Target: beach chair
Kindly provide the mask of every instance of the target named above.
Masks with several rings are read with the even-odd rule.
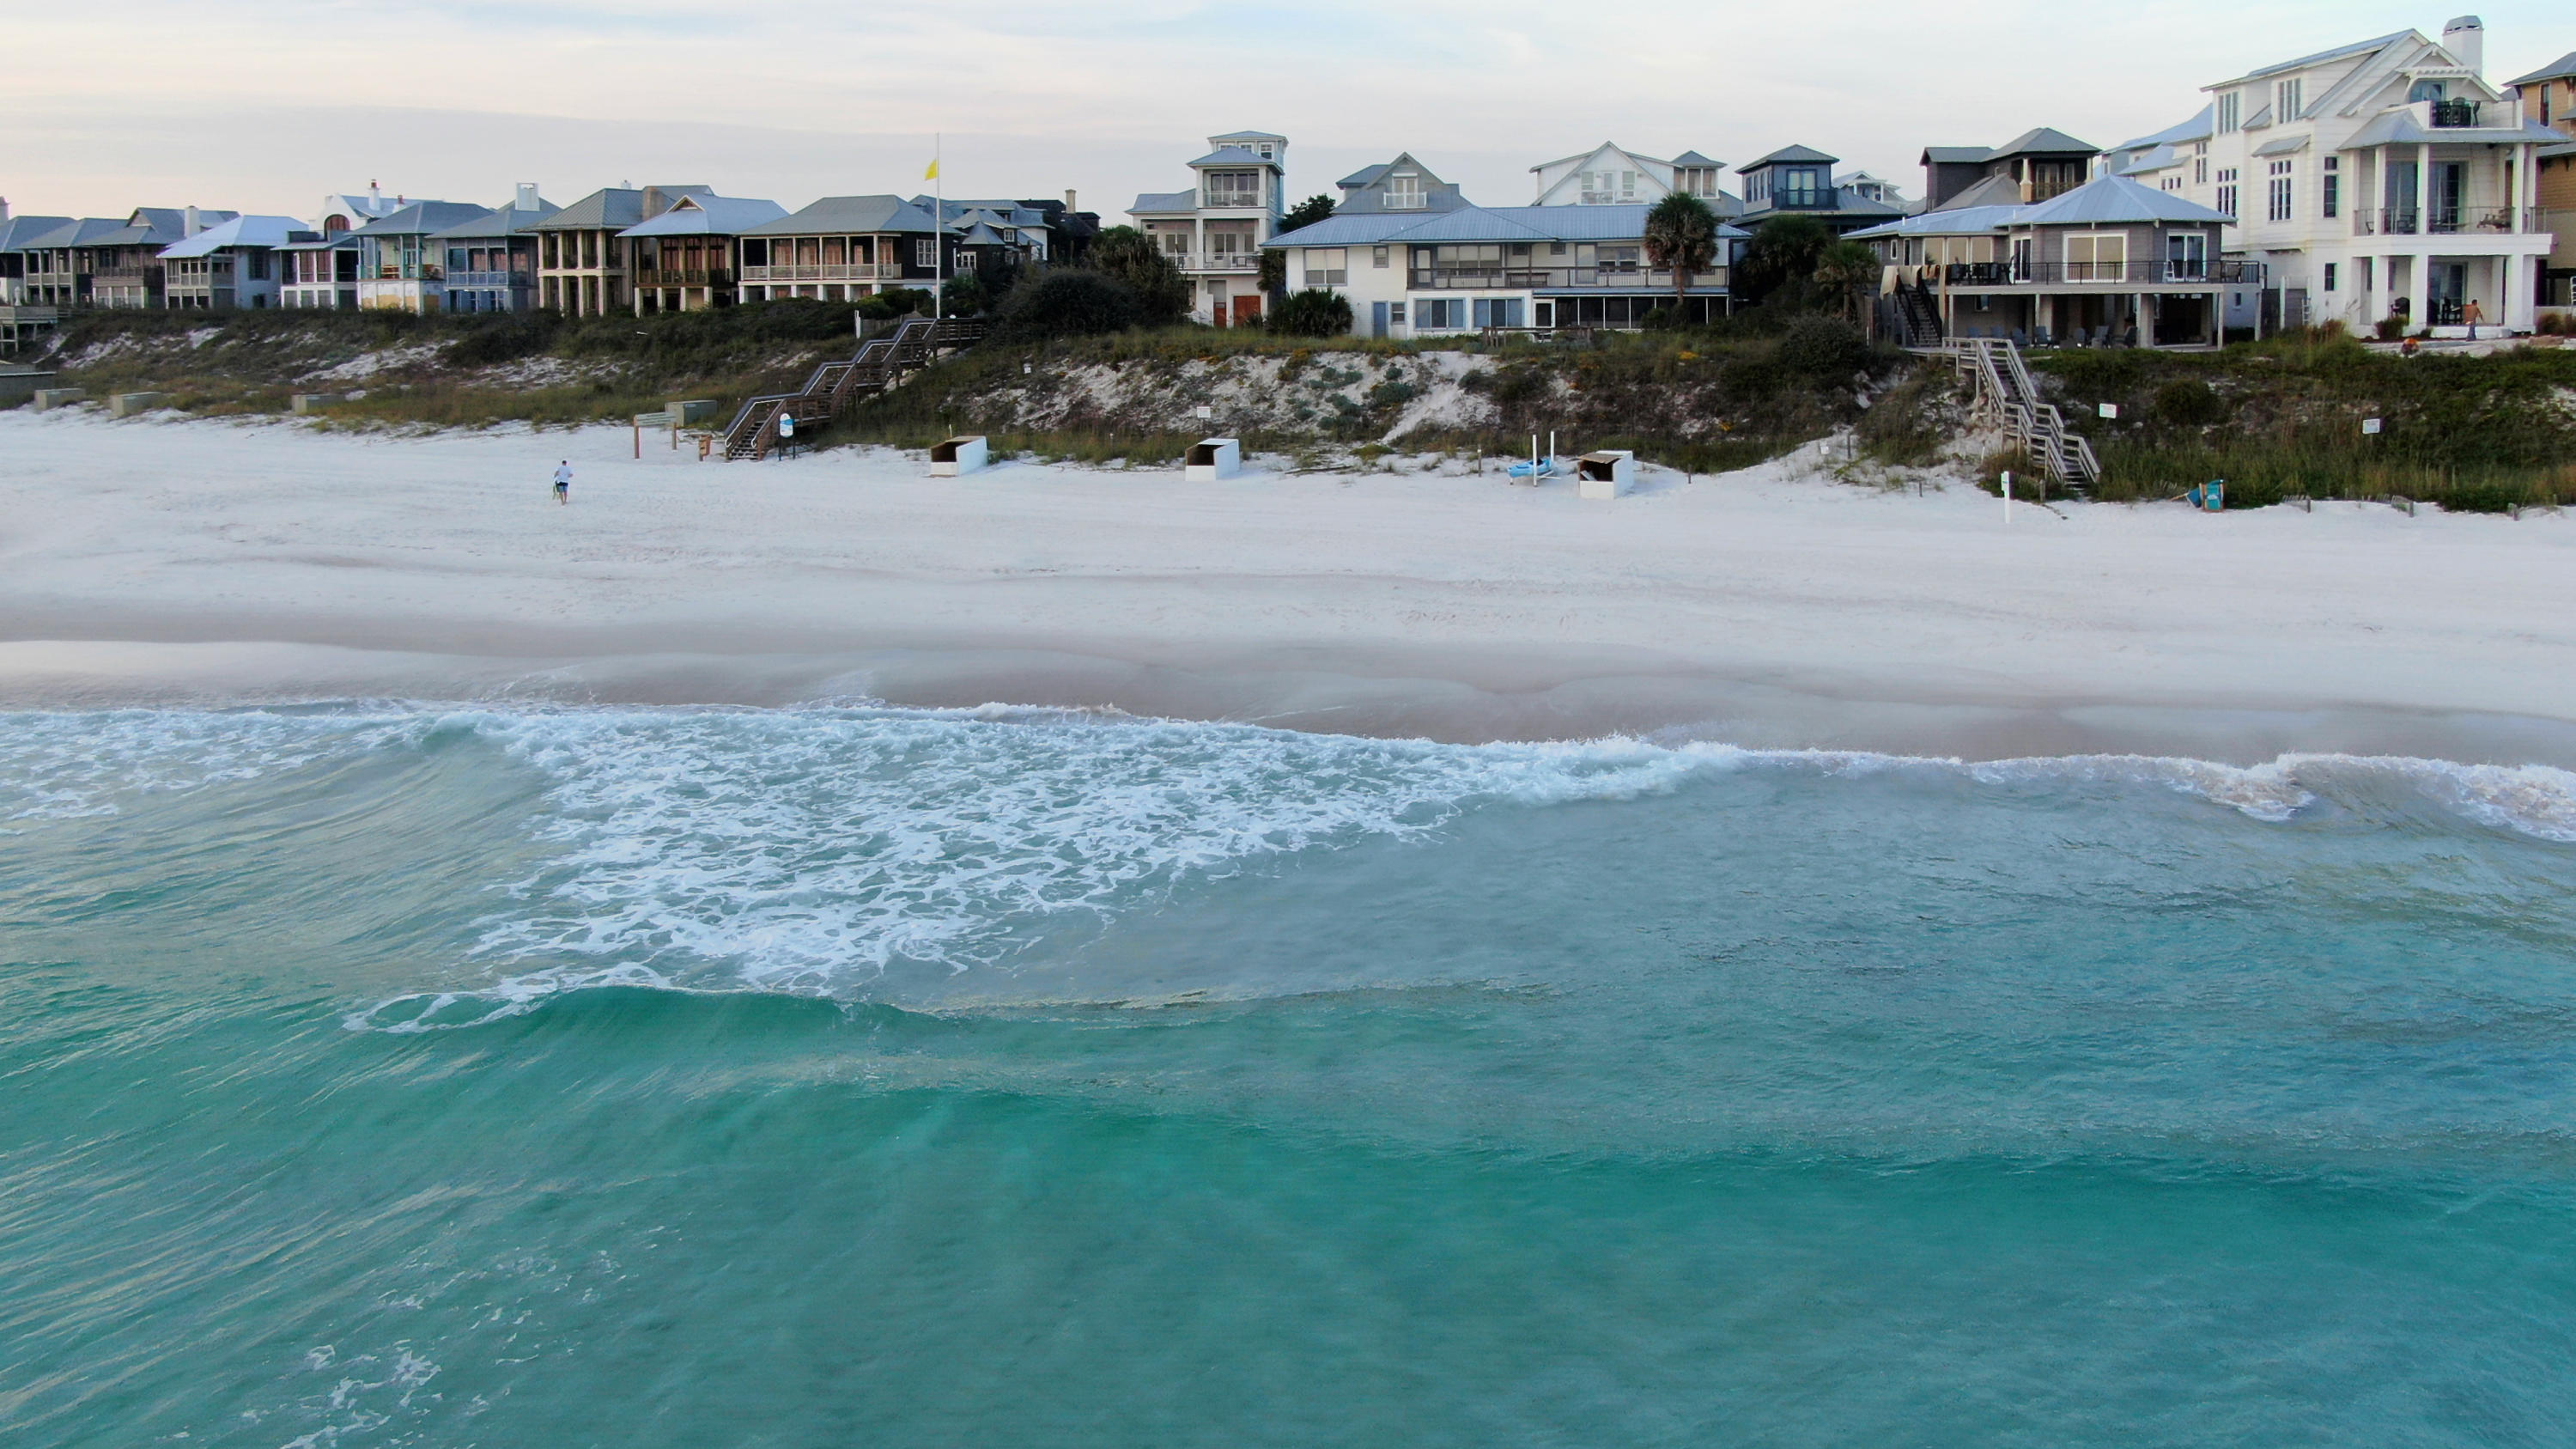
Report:
[[[2010,334],[2010,338],[2017,347],[2027,347],[2029,344],[2027,335],[2019,328],[2012,328]]]
[[[2043,348],[2054,346],[2050,330],[2045,327],[2039,327],[2034,330],[2034,345]]]
[[[2098,348],[2107,347],[2111,330],[2108,324],[2096,327],[2093,331],[2091,346]]]

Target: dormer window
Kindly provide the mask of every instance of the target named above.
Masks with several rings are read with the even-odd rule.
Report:
[[[2241,129],[2240,118],[2241,97],[2238,93],[2230,92],[2218,96],[2216,104],[2216,130],[2222,134],[2235,132]]]
[[[2303,81],[2298,79],[2280,81],[2276,87],[2275,120],[2284,123],[2298,119],[2304,110],[2303,99]]]
[[[1386,204],[1391,209],[1421,209],[1424,205],[1424,193],[1421,179],[1418,174],[1400,173],[1389,177]]]
[[[1784,208],[1812,208],[1824,205],[1827,183],[1821,170],[1814,167],[1792,166],[1779,168],[1777,172],[1777,206]]]

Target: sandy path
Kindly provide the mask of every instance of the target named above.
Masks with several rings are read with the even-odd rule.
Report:
[[[2201,516],[2178,507],[2023,509],[2009,528],[1996,501],[1961,487],[1923,498],[1834,484],[1790,464],[1694,483],[1653,471],[1639,494],[1608,505],[1484,476],[1265,477],[1191,487],[1174,474],[1008,466],[969,481],[931,481],[918,463],[881,450],[727,466],[651,448],[634,463],[624,429],[394,439],[19,410],[0,418],[0,698],[17,702],[383,691],[765,702],[860,690],[900,701],[1073,703],[1478,737],[1687,726],[1750,741],[1977,751],[2145,746],[2179,732],[2231,734],[2223,749],[2408,747],[2411,734],[2474,726],[2478,753],[2559,757],[2576,721],[2576,519],[2418,516],[2362,504]],[[579,474],[572,508],[552,506],[544,478],[567,455]]]

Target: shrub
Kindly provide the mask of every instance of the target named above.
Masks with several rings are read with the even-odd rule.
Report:
[[[537,311],[476,317],[445,353],[444,360],[451,365],[467,367],[501,364],[541,353],[553,343],[561,320],[558,313]]]
[[[2396,341],[2405,333],[2406,319],[2398,314],[2392,313],[2375,323],[2375,334],[2380,341]]]
[[[1153,238],[1130,226],[1106,228],[1093,242],[1082,265],[1123,285],[1134,298],[1138,321],[1145,326],[1166,326],[1188,317],[1192,300],[1189,282],[1157,246]]]
[[[2154,394],[2153,411],[2158,420],[2179,426],[2198,427],[2214,424],[2222,420],[2226,411],[2225,405],[2216,392],[2202,380],[2185,378],[2166,383]]]
[[[1103,273],[1083,268],[1054,269],[1014,289],[1000,322],[1008,335],[1031,338],[1101,334],[1125,330],[1138,322],[1138,302],[1132,290]]]
[[[1351,333],[1354,325],[1354,315],[1348,299],[1325,289],[1309,289],[1289,294],[1267,319],[1272,330],[1286,335],[1312,337],[1330,337]]]
[[[1842,321],[1824,316],[1808,316],[1793,322],[1779,345],[1779,361],[1786,369],[1820,379],[1844,376],[1860,369],[1868,358],[1867,342],[1858,329]]]

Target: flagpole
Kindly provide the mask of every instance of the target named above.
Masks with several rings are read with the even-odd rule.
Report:
[[[943,139],[940,133],[934,133],[934,161],[932,169],[935,189],[934,224],[934,320],[944,315],[945,224],[944,211],[944,168],[941,164]]]

